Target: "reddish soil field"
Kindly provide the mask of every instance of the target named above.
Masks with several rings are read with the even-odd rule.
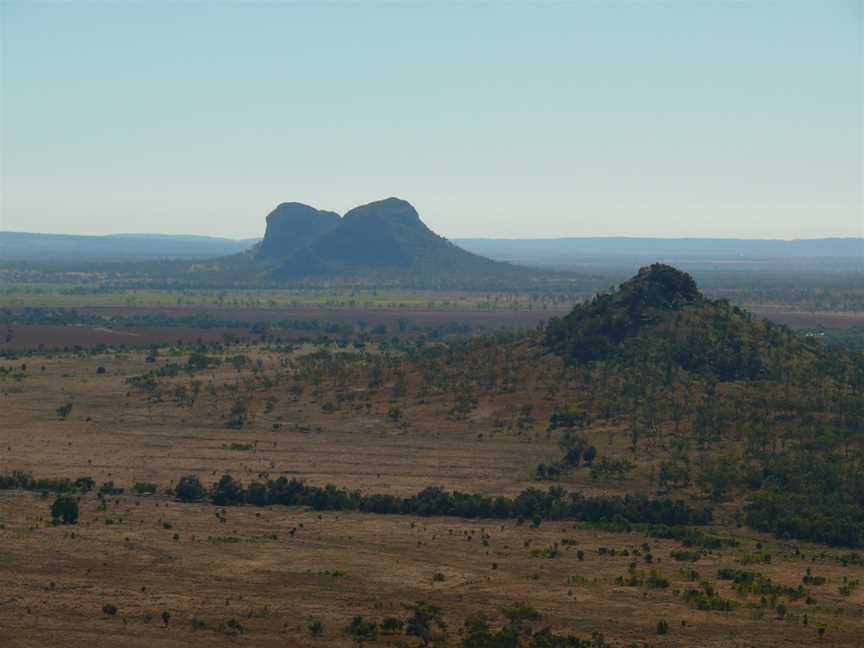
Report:
[[[414,326],[432,326],[453,323],[467,323],[478,329],[532,328],[552,317],[562,315],[565,311],[536,310],[521,311],[375,309],[313,308],[230,308],[208,307],[181,308],[87,307],[76,310],[84,315],[104,317],[158,315],[181,317],[204,313],[214,319],[250,322],[273,322],[284,320],[317,320],[340,324],[355,324],[360,321],[366,322],[370,328],[384,324],[390,333],[397,333],[400,319],[406,319]],[[100,345],[111,346],[141,347],[154,344],[222,341],[226,335],[242,339],[260,339],[259,335],[251,333],[248,327],[135,327],[111,328],[86,325],[30,325],[12,324],[0,329],[0,351],[19,351],[42,348],[47,349],[70,347],[92,348]],[[312,330],[271,329],[268,337],[286,340],[315,338],[324,333]]]
[[[864,313],[860,312],[804,312],[788,311],[761,306],[747,306],[748,310],[761,317],[794,329],[822,327],[828,328],[841,329],[857,326],[864,326]]]
[[[220,341],[227,335],[245,339],[252,337],[247,329],[229,328],[153,327],[116,329],[79,325],[66,326],[58,325],[20,325],[15,324],[6,326],[0,339],[0,351],[18,351],[43,348],[48,349],[70,347],[92,348],[101,345],[113,347],[121,346],[136,347],[167,343],[173,344],[181,340],[185,343]],[[299,335],[294,332],[286,332],[286,336]]]
[[[394,330],[402,317],[417,325],[433,325],[452,322],[467,322],[475,325],[498,328],[509,327],[532,327],[540,322],[566,313],[570,309],[498,310],[464,309],[359,308],[319,307],[275,308],[211,307],[183,307],[155,308],[141,307],[96,306],[77,309],[80,313],[99,316],[139,316],[156,314],[177,317],[187,316],[199,313],[205,313],[215,319],[257,322],[288,320],[321,320],[338,323],[355,323],[361,320],[373,325],[384,324]]]

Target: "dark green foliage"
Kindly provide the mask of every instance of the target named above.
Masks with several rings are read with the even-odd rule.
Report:
[[[534,476],[537,481],[556,481],[563,475],[562,465],[556,462],[547,464],[541,463],[536,467]]]
[[[734,610],[739,605],[736,601],[722,598],[708,581],[704,581],[700,583],[700,589],[689,588],[680,593],[680,598],[693,608],[706,611],[721,611],[726,612]]]
[[[797,588],[775,583],[768,577],[758,572],[728,568],[723,568],[718,571],[718,579],[732,581],[735,589],[739,594],[745,596],[749,594],[760,595],[767,595],[786,596],[793,599],[799,599],[807,595],[807,591],[799,584]]]
[[[700,467],[696,480],[697,484],[703,492],[710,496],[712,500],[716,502],[724,499],[730,490],[740,485],[742,480],[740,468],[741,460],[733,456],[722,454],[704,458]]]
[[[315,638],[319,638],[323,635],[324,631],[324,624],[319,620],[313,620],[307,625],[307,629],[311,637]]]
[[[216,627],[217,631],[228,636],[238,636],[245,633],[245,628],[237,619],[232,617],[221,623]]]
[[[684,547],[693,547],[705,550],[717,550],[727,547],[735,547],[739,544],[737,540],[730,536],[713,534],[701,530],[678,526],[674,527],[659,525],[654,525],[644,529],[645,533],[653,538],[678,540]]]
[[[638,587],[645,587],[653,589],[664,589],[670,587],[670,581],[655,570],[651,570],[648,574],[642,571],[637,570],[631,565],[626,576],[619,576],[616,580],[616,584],[621,586]]]
[[[501,613],[505,620],[502,626],[495,627],[491,618],[482,613],[472,615],[467,618],[461,632],[462,638],[461,648],[611,648],[601,633],[594,633],[590,639],[581,639],[572,635],[557,634],[547,627],[539,630],[534,629],[542,619],[542,614],[529,606],[518,603],[501,609]]]
[[[123,493],[125,489],[115,486],[113,481],[109,481],[103,483],[99,488],[98,492],[100,496],[111,495],[118,495]]]
[[[722,380],[754,379],[765,376],[767,370],[763,352],[776,344],[778,336],[786,346],[795,343],[796,337],[787,330],[753,321],[747,313],[724,302],[707,300],[700,295],[692,277],[664,264],[654,264],[620,286],[617,292],[598,295],[586,304],[578,305],[565,317],[551,320],[546,328],[545,343],[550,350],[575,363],[608,360],[623,361],[638,358],[648,359],[656,365],[673,365],[695,374],[714,376]],[[797,346],[803,349],[805,344],[798,341]]]
[[[864,464],[836,453],[815,452],[812,448],[802,447],[784,455],[769,459],[764,465],[761,488],[751,499],[746,508],[746,522],[755,529],[772,532],[780,537],[809,539],[835,546],[864,547]]]
[[[51,507],[51,511],[52,521],[56,524],[73,524],[77,523],[79,512],[79,506],[77,500],[67,495],[61,495],[56,498]]]
[[[213,359],[202,353],[194,352],[189,356],[186,367],[189,371],[195,371],[207,369],[209,367],[214,363]]]
[[[55,410],[57,416],[61,419],[66,419],[72,411],[73,407],[73,403],[69,402],[62,405]]]
[[[95,481],[93,478],[88,476],[89,477],[80,477],[74,481],[73,486],[82,493],[86,493],[92,490],[95,486]]]
[[[378,636],[378,625],[373,622],[368,622],[364,621],[363,617],[358,615],[354,617],[349,625],[344,628],[343,632],[349,636],[358,646],[362,646],[366,641],[375,641]]]
[[[155,494],[158,488],[156,484],[152,483],[144,482],[138,482],[133,485],[132,491],[139,495],[150,495]]]
[[[219,506],[233,506],[243,504],[245,500],[245,492],[242,484],[226,473],[213,488],[212,497],[212,502]]]
[[[188,502],[199,501],[205,497],[206,492],[198,477],[194,475],[187,475],[180,478],[175,489],[175,496],[179,501]]]
[[[556,409],[550,417],[547,430],[551,431],[562,428],[567,428],[582,429],[586,423],[586,415],[582,413],[572,412],[565,410]]]
[[[316,510],[353,510],[367,513],[478,518],[556,520],[571,519],[592,522],[614,521],[668,525],[711,523],[710,509],[694,509],[681,502],[635,495],[590,497],[555,487],[548,490],[527,489],[514,498],[496,497],[447,491],[439,487],[430,487],[410,497],[378,494],[364,495],[358,491],[348,491],[332,485],[310,486],[299,480],[282,477],[264,482],[252,482],[247,489],[226,474],[214,487],[211,501],[221,506],[228,506],[247,502],[257,506],[271,505],[308,506]],[[182,501],[202,499],[206,493],[195,476],[187,476],[180,479],[176,490],[177,498]]]
[[[396,617],[387,617],[381,621],[381,630],[383,634],[390,635],[396,634],[401,631],[405,624],[402,620]]]
[[[84,492],[92,488],[93,482],[91,478],[80,478],[73,483],[68,479],[35,479],[31,474],[20,471],[15,471],[9,475],[0,475],[0,490],[22,490],[46,492],[65,493],[77,490]]]
[[[403,605],[410,614],[405,622],[405,633],[410,636],[415,636],[419,638],[423,646],[427,646],[434,635],[436,630],[442,633],[446,632],[447,625],[443,619],[443,611],[438,607],[422,601],[416,603]]]
[[[637,276],[621,285],[616,293],[596,295],[589,303],[575,307],[572,312],[563,318],[550,320],[546,334],[546,344],[558,354],[576,361],[592,361],[610,358],[619,351],[622,344],[626,339],[634,337],[647,326],[658,323],[666,312],[680,310],[686,305],[696,303],[700,297],[694,281],[689,275],[662,264],[655,264],[646,268],[642,268]]]

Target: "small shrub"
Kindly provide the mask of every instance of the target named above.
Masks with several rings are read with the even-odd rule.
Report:
[[[51,513],[53,524],[76,524],[79,516],[79,506],[77,501],[73,498],[69,496],[58,496],[55,500],[51,507]]]
[[[313,620],[307,625],[307,629],[311,637],[315,638],[319,638],[323,635],[324,631],[324,627],[323,623],[319,620]]]

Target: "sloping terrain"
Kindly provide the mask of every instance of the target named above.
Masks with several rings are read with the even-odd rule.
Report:
[[[753,379],[765,376],[770,369],[776,373],[782,370],[773,351],[782,345],[785,353],[805,357],[813,356],[804,341],[796,337],[788,330],[757,319],[745,311],[720,300],[709,300],[701,294],[690,276],[667,265],[655,264],[641,270],[634,278],[622,284],[616,292],[599,294],[587,303],[579,305],[563,318],[551,320],[547,329],[545,342],[556,353],[573,361],[588,361],[635,358],[675,366],[700,375],[710,375],[719,380]]]

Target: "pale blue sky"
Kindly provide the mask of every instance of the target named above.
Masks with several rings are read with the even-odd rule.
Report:
[[[847,0],[716,2],[687,1],[512,3],[324,2],[92,2],[39,3],[2,0],[2,132],[2,199],[2,229],[70,233],[161,232],[251,237],[262,234],[265,215],[280,201],[300,201],[338,211],[394,194],[412,202],[430,227],[447,236],[589,236],[594,235],[771,237],[862,236],[862,217],[862,1]]]

